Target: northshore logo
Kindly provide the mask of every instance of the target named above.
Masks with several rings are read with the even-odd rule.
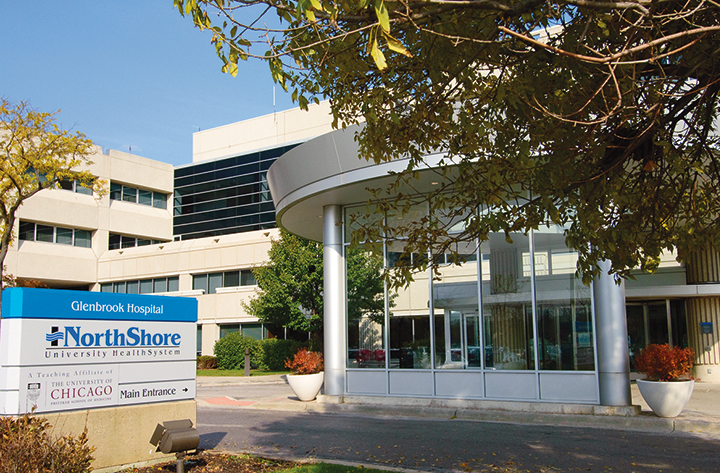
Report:
[[[107,329],[103,332],[83,332],[82,326],[65,326],[62,331],[57,327],[52,327],[51,333],[46,334],[46,341],[51,342],[52,347],[59,347],[59,341],[63,341],[63,347],[80,347],[84,348],[93,347],[178,347],[181,342],[181,334],[174,333],[149,332],[138,327],[131,327],[124,331],[113,329]]]

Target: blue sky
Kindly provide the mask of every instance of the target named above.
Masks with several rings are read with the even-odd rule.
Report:
[[[273,82],[266,64],[254,61],[241,64],[240,71],[235,78],[220,71],[222,64],[210,43],[211,33],[194,28],[190,20],[181,16],[172,6],[172,0],[73,0],[69,1],[45,0],[24,1],[0,0],[0,96],[13,102],[28,101],[37,110],[50,112],[61,110],[56,119],[61,127],[81,131],[103,148],[111,148],[178,165],[192,162],[192,133],[273,112]],[[276,86],[276,111],[294,107],[288,95]]]

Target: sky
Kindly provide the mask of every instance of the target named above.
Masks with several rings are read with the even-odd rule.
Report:
[[[237,78],[221,73],[222,64],[210,42],[211,33],[194,28],[191,19],[182,17],[174,7],[172,0],[34,0],[30,2],[14,0],[0,0],[0,97],[15,103],[26,100],[37,111],[52,112],[60,110],[56,118],[60,128],[82,132],[97,145],[177,165],[192,162],[192,133],[199,131],[295,107],[287,93],[273,83],[267,65],[257,61],[242,62]]]

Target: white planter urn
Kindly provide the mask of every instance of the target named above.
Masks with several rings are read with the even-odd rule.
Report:
[[[642,396],[648,405],[657,416],[668,418],[678,416],[682,411],[691,397],[694,386],[694,380],[662,382],[658,381],[637,380],[637,385]]]
[[[317,397],[324,380],[324,372],[301,375],[287,375],[288,382],[293,391],[301,401],[312,401]]]

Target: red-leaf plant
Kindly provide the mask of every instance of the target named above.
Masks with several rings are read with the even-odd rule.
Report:
[[[294,356],[292,360],[289,357],[285,362],[285,366],[296,374],[302,375],[303,374],[313,374],[321,372],[324,368],[322,354],[318,352],[309,352],[304,348],[299,350]]]
[[[643,349],[640,354],[635,360],[636,371],[646,374],[648,380],[655,381],[676,381],[693,379],[690,375],[690,370],[694,363],[694,350],[690,348],[671,347],[667,344],[650,344]]]

